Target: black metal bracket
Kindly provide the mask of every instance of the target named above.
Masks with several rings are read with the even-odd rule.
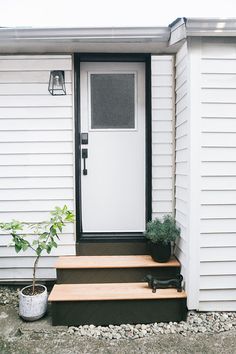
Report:
[[[157,289],[174,288],[176,288],[178,292],[182,292],[183,288],[182,287],[183,276],[180,274],[174,278],[162,280],[154,278],[152,275],[146,275],[144,279],[144,281],[146,281],[148,282],[148,286],[151,288],[153,293],[155,293]]]

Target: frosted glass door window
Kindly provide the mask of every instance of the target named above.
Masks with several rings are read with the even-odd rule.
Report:
[[[135,74],[125,74],[90,74],[91,100],[91,129],[135,129]]]

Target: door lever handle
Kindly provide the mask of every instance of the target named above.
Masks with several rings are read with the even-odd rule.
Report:
[[[83,175],[87,175],[88,173],[86,166],[86,160],[88,157],[88,149],[82,149],[82,153],[83,165]]]

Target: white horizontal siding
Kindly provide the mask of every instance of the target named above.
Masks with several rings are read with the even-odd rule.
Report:
[[[56,122],[56,130],[55,127],[55,119],[49,118],[40,118],[28,119],[19,118],[15,119],[11,119],[11,123],[12,127],[11,127],[10,131],[19,131],[17,132],[24,131],[43,131],[48,131],[69,130],[69,131],[73,129],[71,118],[67,118],[57,119]],[[5,131],[9,131],[9,118],[5,119],[1,118],[0,122],[0,126],[1,132]]]
[[[45,95],[45,91],[46,93],[49,85],[45,83],[15,83],[14,85],[5,83],[1,83],[3,84],[0,84],[0,94],[3,96],[17,96],[15,95],[24,96],[28,96]],[[69,88],[67,84],[67,94],[71,95],[72,91],[70,86]]]
[[[5,268],[1,269],[1,281],[4,282],[21,282],[25,281],[29,282],[32,278],[32,267],[25,268],[21,268],[20,266],[17,268]],[[56,277],[56,271],[53,266],[49,268],[38,268],[36,274],[37,279],[55,279]]]
[[[24,166],[25,165],[20,166],[14,165],[16,166],[0,166],[0,176],[3,177],[7,177],[11,178],[14,174],[14,178],[19,177],[37,177],[42,176],[40,177],[61,176],[73,176],[73,170],[72,166],[56,165],[45,165],[47,166],[41,165],[36,165],[28,166],[30,165]]]
[[[225,301],[215,301],[211,299],[207,302],[208,301],[200,301],[199,306],[199,311],[235,311],[236,305],[236,301],[231,301],[227,300],[227,296]],[[224,295],[225,294],[229,292],[224,291]],[[210,292],[213,294],[213,291]],[[201,292],[200,293],[201,295]]]
[[[235,257],[236,247],[228,247],[224,246],[224,252],[222,252],[222,247],[215,247],[201,248],[200,257],[200,261],[204,262],[208,261],[210,262],[214,262],[235,261]],[[233,269],[234,273],[236,274],[236,269]]]
[[[201,182],[202,188],[202,190],[235,190],[236,182],[236,176],[219,176],[213,175],[211,176],[202,176]],[[217,149],[217,153],[215,154],[214,161],[215,161],[217,154],[219,150],[220,149]],[[223,151],[223,149],[220,150]],[[205,152],[204,155],[205,157]]]
[[[33,131],[24,131],[22,134],[22,131],[13,131],[7,130],[9,131],[4,131],[0,132],[0,134],[1,144],[5,142],[13,142],[15,143],[20,142],[24,143],[31,142],[48,142],[46,141],[53,142],[55,141],[60,142],[71,142],[73,139],[73,135],[72,131],[65,130],[61,130],[49,131],[45,130],[39,131],[41,130]]]
[[[157,217],[161,217],[166,214],[171,214],[173,207],[173,113],[173,60],[173,56],[152,56],[152,204],[153,218]]]
[[[47,177],[43,178],[39,177],[28,177],[27,179],[23,178],[15,178],[14,176],[11,178],[1,178],[0,190],[8,189],[15,190],[19,189],[23,189],[25,190],[29,188],[30,189],[46,189],[44,188],[54,189],[54,188],[58,190],[61,189],[73,188],[73,177],[58,176],[54,177]]]
[[[36,70],[37,72],[39,71],[43,71],[58,70],[59,67],[63,69],[64,70],[71,70],[71,64],[70,57],[61,58],[59,57],[49,57],[43,58],[45,57],[38,58],[37,56],[33,57],[34,56],[24,57],[23,59],[19,58],[17,58],[17,60],[6,58],[2,56],[0,59],[0,71],[6,72],[9,71],[15,71],[19,72],[19,71],[23,72],[28,71],[30,72]]]
[[[74,206],[74,179],[73,130],[72,73],[72,57],[67,55],[42,55],[32,56],[0,56],[0,217],[1,221],[8,221],[13,218],[30,222],[35,222],[47,219],[49,215],[49,211],[57,205],[62,206],[66,203],[72,210]],[[33,254],[29,251],[22,253],[16,254],[13,247],[9,247],[10,236],[1,234],[0,249],[0,280],[29,280],[32,276]],[[53,250],[51,255],[45,254],[40,261],[37,277],[47,279],[56,278],[53,266],[58,255],[71,255],[75,254],[74,228],[70,224],[58,242],[58,248]],[[65,70],[65,76],[67,95],[58,97],[51,96],[48,91],[49,74],[51,70]]]
[[[200,300],[203,301],[221,301],[222,296],[223,294],[226,298],[224,299],[227,301],[235,301],[236,297],[236,290],[229,290],[227,291],[227,295],[225,296],[224,290],[217,289],[216,291],[212,290],[211,291],[207,290],[202,290],[200,293]],[[212,300],[213,299],[215,300]]]
[[[213,147],[205,146],[207,147],[203,147],[202,151],[203,151],[202,161],[205,162],[233,162],[231,163],[235,162],[236,148],[236,147],[222,147],[216,146],[218,147]],[[213,129],[216,129],[214,121],[212,123],[214,127]],[[226,128],[224,129],[227,129],[227,124],[226,122]]]
[[[33,84],[31,83],[43,84],[47,84],[49,79],[49,71],[55,69],[35,70],[29,70],[30,68],[29,67],[27,71],[23,69],[25,65],[24,60],[21,61],[21,66],[18,70],[8,71],[0,71],[1,75],[0,76],[0,84],[7,84],[12,83],[10,84],[22,83]],[[72,79],[72,74],[71,70],[69,71],[65,71],[65,82],[67,83],[71,83]],[[59,66],[56,67],[61,69],[58,70],[63,70],[63,68]],[[68,62],[71,60],[68,56],[67,60]],[[55,64],[57,60],[55,57]],[[52,59],[50,62],[53,63]]]
[[[74,242],[73,228],[71,227],[67,227],[62,234],[59,235],[59,237],[58,242],[57,240],[58,245],[72,245]],[[3,246],[8,247],[10,244],[11,246],[11,236],[7,234],[0,234],[1,235],[0,240],[0,245]],[[34,240],[36,236],[32,234],[30,235],[28,235],[27,239],[30,241]],[[15,254],[16,257],[19,255]],[[42,261],[41,261],[42,263],[44,262]],[[10,259],[9,261],[11,261]]]
[[[212,247],[214,244],[214,247],[232,247],[230,246],[236,247],[236,233],[216,233],[206,234],[202,233],[200,237],[200,243],[201,247]]]
[[[178,225],[181,229],[181,236],[174,252],[181,262],[182,271],[186,284],[186,291],[188,288],[188,241],[188,198],[189,188],[188,163],[189,157],[188,134],[188,94],[188,55],[187,44],[185,43],[177,53],[175,66],[176,70],[175,74],[176,90],[176,110],[175,133],[175,217]]]
[[[42,258],[42,263],[44,258],[56,256],[59,254],[62,255],[67,255],[73,253],[74,248],[74,244],[70,245],[64,244],[62,245],[58,245],[58,247],[53,249],[50,255],[48,255],[45,251],[45,253]],[[16,257],[16,255],[14,247],[8,246],[2,246],[1,249],[1,257]],[[21,265],[24,266],[24,260],[26,257],[30,257],[33,258],[34,254],[34,252],[30,250],[29,251],[25,251],[24,258],[22,261],[22,254],[19,253],[18,256],[18,262],[23,264]]]
[[[220,262],[217,258],[217,261],[211,261],[201,262],[200,270],[200,274],[203,275],[210,275],[214,276],[217,272],[218,275],[235,275],[236,273],[236,262],[234,261],[222,261]],[[236,293],[236,290],[234,290],[235,291]]]
[[[71,154],[69,153],[48,153],[44,152],[46,153],[22,154],[1,154],[0,157],[0,165],[4,166],[19,165],[72,165],[73,163],[73,158]]]
[[[210,290],[215,290],[220,289],[225,290],[226,293],[227,291],[227,289],[235,289],[236,279],[236,274],[230,275],[226,274],[228,275],[202,275],[200,279],[200,286],[201,290],[207,289]]]
[[[46,118],[44,117],[55,119],[58,121],[62,118],[70,118],[70,120],[73,113],[72,107],[55,107],[51,106],[47,107],[34,107],[21,107],[17,107],[13,106],[15,107],[6,107],[2,107],[0,111],[0,118],[7,119],[15,119],[13,120],[20,118],[26,119],[41,118]]]
[[[20,153],[27,154],[38,153],[42,154],[53,153],[72,153],[73,151],[73,146],[72,142],[65,142],[67,141],[60,142],[56,141],[50,142],[52,141],[40,142],[23,142],[22,140],[21,144],[13,142],[9,143],[5,141],[4,145],[0,143],[0,147],[2,147],[1,152],[4,154],[12,154],[10,153],[16,154]]]
[[[33,107],[55,107],[53,106],[62,107],[70,107],[71,105],[71,97],[70,95],[60,96],[52,96],[52,98],[45,95],[19,95],[13,95],[5,96],[7,95],[2,95],[0,103],[0,107]]]
[[[71,188],[65,189],[66,188],[62,189],[53,188],[55,189],[47,188],[48,189],[42,188],[34,189],[30,188],[26,189],[14,189],[14,196],[11,192],[11,189],[5,189],[1,190],[0,195],[0,201],[8,201],[12,200],[15,201],[44,200],[50,199],[51,200],[62,200],[64,199],[69,200],[73,200],[74,196],[74,192],[72,186]]]
[[[236,291],[236,193],[236,52],[235,43],[228,39],[203,39],[202,44],[201,75],[201,140],[201,190],[200,197],[201,201],[200,242],[200,310],[236,310],[236,303],[235,299]]]
[[[201,216],[203,220],[206,219],[234,219],[236,212],[235,200],[234,198],[231,204],[227,204],[220,202],[215,201],[214,203],[210,204],[209,202],[205,202],[205,204],[202,204],[201,211]],[[218,191],[218,193],[220,193],[224,196],[225,193],[236,193],[233,191]],[[213,193],[213,195],[215,200],[215,191],[216,190],[212,191],[208,190],[210,191],[205,191],[207,196],[207,192],[212,193]]]

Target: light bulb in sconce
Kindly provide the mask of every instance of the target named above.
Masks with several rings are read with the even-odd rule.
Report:
[[[59,80],[59,76],[57,74],[54,78],[54,84],[55,86],[59,86],[60,84]]]

